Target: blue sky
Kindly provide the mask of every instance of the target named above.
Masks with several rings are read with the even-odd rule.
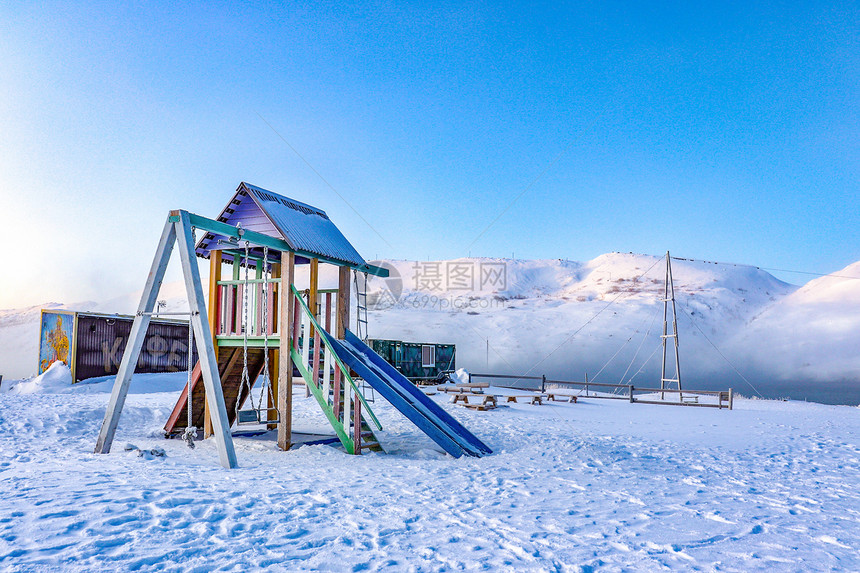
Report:
[[[442,259],[468,255],[586,260],[612,250],[675,255],[830,273],[860,259],[858,216],[860,12],[856,3],[611,3],[397,3],[253,5],[142,3],[5,3],[0,8],[0,181],[9,251],[0,307],[109,298],[142,287],[166,213],[175,207],[215,216],[242,180],[324,208],[366,258]],[[333,191],[281,140],[283,136],[338,192]],[[810,277],[783,274],[779,277],[801,284]]]

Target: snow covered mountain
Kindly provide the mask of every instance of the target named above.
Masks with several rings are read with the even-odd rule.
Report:
[[[457,343],[457,366],[476,372],[545,375],[551,378],[592,381],[650,386],[659,385],[665,258],[612,252],[588,262],[470,258],[441,261],[381,261],[392,271],[388,280],[370,277],[368,285],[370,336],[420,342]],[[673,260],[683,383],[689,388],[731,388],[748,395],[784,396],[854,403],[860,402],[860,357],[856,341],[860,339],[860,280],[842,277],[860,276],[860,262],[798,288],[755,268]],[[8,379],[32,375],[36,362],[39,310],[35,308],[0,311],[0,373]],[[141,293],[134,293],[111,301],[53,306],[93,311],[132,313]],[[182,284],[166,284],[159,298],[168,300],[168,310],[186,309]],[[336,275],[323,268],[321,287],[335,287]],[[822,399],[821,390],[836,392]]]
[[[369,290],[371,337],[457,343],[458,364],[474,371],[540,375],[571,380],[583,380],[587,372],[591,381],[652,386],[659,383],[665,267],[665,258],[612,252],[585,263],[557,260],[462,259],[438,262],[391,261],[390,265],[402,283],[402,292],[397,296],[397,279],[370,279]],[[793,294],[798,288],[753,267],[672,261],[684,382],[692,386],[734,387],[752,394],[720,354],[752,319],[777,302]],[[504,281],[481,280],[493,267],[502,269]],[[459,276],[466,275],[465,286]]]

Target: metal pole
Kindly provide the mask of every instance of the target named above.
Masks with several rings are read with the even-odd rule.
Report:
[[[671,297],[673,317],[673,325],[674,345],[675,353],[676,375],[678,387],[678,391],[682,389],[680,368],[679,347],[679,342],[677,322],[676,304],[675,299],[674,284],[669,254],[667,250],[667,265],[669,281],[669,286],[671,290]],[[679,400],[682,400],[682,395],[679,391]]]
[[[660,386],[661,390],[665,387],[666,367],[666,354],[667,350],[666,341],[668,332],[667,331],[667,316],[668,308],[669,286],[669,251],[666,252],[666,275],[664,287],[664,315],[662,337],[661,336],[662,346],[662,356],[661,377]],[[664,394],[661,392],[661,400],[664,400]]]

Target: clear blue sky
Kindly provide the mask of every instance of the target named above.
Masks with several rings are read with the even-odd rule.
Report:
[[[628,3],[623,2],[488,4],[296,3],[278,9],[267,5],[7,3],[0,5],[0,189],[7,246],[0,308],[114,296],[142,287],[167,210],[178,208],[215,216],[242,179],[324,208],[366,258],[449,258],[468,255],[586,260],[610,250],[679,255],[830,273],[860,259],[858,220],[860,10],[857,3]],[[345,199],[349,206],[298,158],[266,122],[303,155]],[[809,277],[780,275],[797,283]]]

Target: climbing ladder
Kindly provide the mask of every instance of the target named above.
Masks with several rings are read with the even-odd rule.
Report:
[[[367,300],[367,287],[368,277],[367,273],[363,273],[363,281],[359,281],[359,271],[353,272],[356,296],[356,333],[363,342],[367,341],[369,335],[368,331]]]
[[[291,327],[291,357],[310,391],[322,409],[346,451],[351,454],[360,454],[366,449],[377,451],[382,450],[370,424],[381,430],[381,425],[369,406],[363,394],[350,375],[350,371],[333,350],[331,335],[323,329],[299,292],[291,285],[291,303],[293,307],[293,323]],[[325,305],[326,323],[330,322],[331,305]]]
[[[367,343],[369,335],[368,323],[367,290],[368,274],[364,273],[361,281],[357,270],[353,272],[356,297],[356,332],[358,336],[363,342]],[[375,403],[376,394],[375,389],[362,379],[361,385],[362,391],[369,402]]]

